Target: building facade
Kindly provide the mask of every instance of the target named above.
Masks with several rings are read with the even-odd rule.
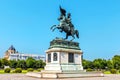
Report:
[[[16,49],[11,45],[9,49],[5,52],[5,54],[4,58],[8,60],[25,60],[30,57],[31,57],[36,60],[41,60],[45,61],[45,56],[44,55],[40,55],[30,54],[18,53],[20,52],[16,51]]]
[[[36,60],[41,60],[45,61],[45,57],[43,55],[39,55],[29,54],[18,53],[16,54],[10,54],[8,60],[25,60],[30,57],[31,57]]]

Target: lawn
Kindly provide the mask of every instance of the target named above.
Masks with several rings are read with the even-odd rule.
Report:
[[[0,70],[0,74],[7,74],[9,73],[5,73],[4,70]],[[27,70],[22,70],[23,75],[24,74],[28,72]],[[10,74],[13,74],[14,69],[12,70],[11,70]],[[35,70],[32,72],[39,72],[41,71]],[[42,69],[41,68],[41,70],[42,70]]]
[[[0,74],[7,74],[9,73],[5,73],[4,70],[0,70]],[[27,70],[22,70],[23,75],[24,74],[27,73]],[[14,70],[11,70],[10,74],[12,74]]]
[[[0,70],[0,74],[4,74],[4,70]]]
[[[5,70],[0,70],[0,74],[5,74],[4,71]],[[28,72],[27,70],[22,70],[23,75],[24,74]],[[104,74],[111,74],[110,71],[105,71]],[[14,70],[11,70],[10,74],[12,74]],[[36,70],[34,70],[34,72],[39,72]]]
[[[5,73],[4,70],[5,69],[0,69],[0,74],[12,74],[15,72],[15,69],[11,69],[10,73]],[[33,72],[39,72],[44,69],[42,68],[38,68],[40,69],[33,69]],[[24,74],[28,72],[28,70],[22,70],[23,75]]]
[[[109,71],[105,71],[104,74],[111,74],[111,72]]]
[[[22,70],[22,74],[23,72],[24,74],[28,72],[27,70]]]
[[[111,72],[109,71],[105,71],[104,74],[111,74]],[[120,74],[120,72],[118,70],[116,74]]]

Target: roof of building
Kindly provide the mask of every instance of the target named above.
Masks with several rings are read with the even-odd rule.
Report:
[[[16,51],[16,50],[13,45],[11,45],[8,50],[12,50]]]

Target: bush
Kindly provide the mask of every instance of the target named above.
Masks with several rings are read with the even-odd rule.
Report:
[[[90,72],[94,70],[90,68],[89,68],[85,71]]]
[[[113,74],[116,74],[117,72],[117,70],[116,69],[112,69],[109,71]]]
[[[6,73],[10,73],[11,69],[9,68],[7,68],[3,71]]]
[[[27,71],[29,72],[33,72],[34,71],[33,68],[28,68]]]
[[[21,73],[22,71],[22,69],[20,68],[16,68],[15,71],[15,73]]]
[[[15,73],[15,70],[13,70],[12,73]]]
[[[44,69],[42,68],[37,69],[38,73],[39,72]]]

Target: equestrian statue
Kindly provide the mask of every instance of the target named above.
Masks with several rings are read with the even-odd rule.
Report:
[[[78,30],[76,30],[75,31],[74,26],[71,21],[71,15],[69,12],[66,16],[66,10],[62,8],[61,7],[60,5],[60,14],[61,12],[59,19],[58,17],[58,21],[60,21],[60,24],[58,25],[53,25],[51,28],[52,31],[56,30],[54,29],[59,29],[61,33],[62,32],[65,32],[66,34],[66,38],[64,39],[68,39],[68,36],[72,36],[73,39],[71,41],[75,39],[75,35],[74,37],[75,34],[77,38],[79,38],[79,34]]]

